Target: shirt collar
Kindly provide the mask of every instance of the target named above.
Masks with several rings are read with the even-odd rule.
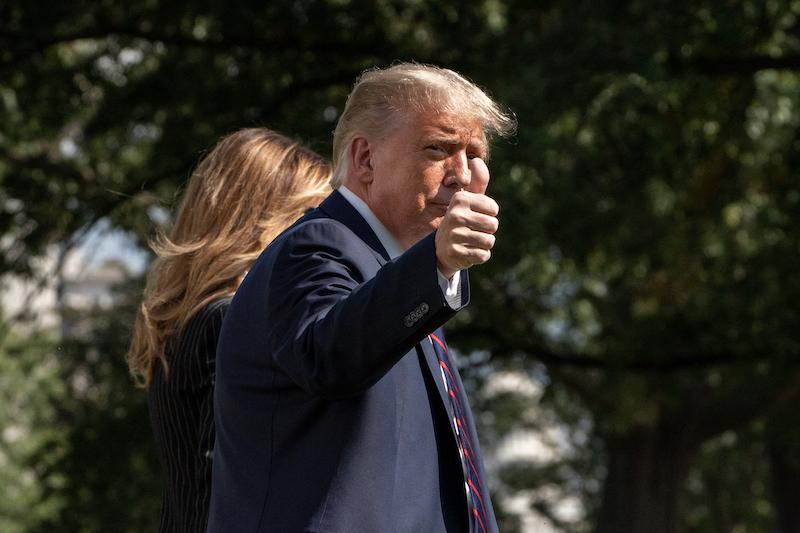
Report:
[[[343,185],[337,189],[342,195],[357,211],[365,220],[376,235],[391,259],[393,259],[401,255],[404,251],[396,239],[380,221],[362,199]]]

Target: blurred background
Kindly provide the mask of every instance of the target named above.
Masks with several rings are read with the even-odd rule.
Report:
[[[164,1],[152,0],[69,2],[11,0],[0,8],[0,532],[145,532],[157,529],[161,484],[142,391],[133,387],[123,359],[150,255],[146,240],[170,224],[176,197],[198,158],[224,134],[249,125],[275,127],[329,156],[332,131],[354,79],[362,69],[399,60],[429,62],[458,70],[485,88],[519,117],[518,136],[492,147],[490,194],[501,204],[501,227],[493,260],[473,270],[473,303],[448,326],[478,418],[503,532],[695,533],[800,532],[800,260],[800,0],[589,1],[429,0]]]

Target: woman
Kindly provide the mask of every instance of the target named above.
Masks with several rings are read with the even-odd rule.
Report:
[[[148,389],[149,412],[165,477],[160,532],[205,532],[211,483],[212,451],[214,443],[213,398],[215,351],[222,320],[232,297],[247,271],[267,244],[306,210],[317,205],[329,193],[330,165],[322,157],[280,134],[261,128],[244,129],[222,139],[197,167],[191,176],[171,234],[152,244],[157,256],[148,275],[143,301],[138,312],[128,356],[129,369],[139,385]]]

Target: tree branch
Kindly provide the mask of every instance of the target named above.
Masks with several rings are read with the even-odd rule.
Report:
[[[736,430],[786,404],[800,393],[800,372],[795,367],[788,370],[780,365],[773,373],[772,379],[761,378],[757,380],[745,379],[736,386],[732,387],[715,401],[709,403],[704,400],[698,403],[699,437],[704,440],[729,430]],[[754,386],[761,383],[760,387]]]
[[[800,54],[789,54],[776,57],[762,54],[737,57],[733,56],[721,57],[700,56],[689,58],[681,58],[671,57],[668,62],[672,70],[678,73],[688,73],[712,76],[732,76],[736,77],[749,76],[764,70],[779,70],[800,71]]]
[[[303,40],[294,35],[269,36],[236,34],[235,36],[225,35],[206,38],[200,38],[182,33],[150,30],[143,30],[134,26],[109,24],[102,26],[96,26],[58,35],[45,35],[33,38],[28,34],[13,34],[6,37],[4,44],[11,57],[2,63],[2,67],[12,67],[36,55],[44,52],[53,46],[71,43],[81,40],[99,40],[114,37],[124,37],[175,46],[181,48],[200,48],[218,51],[229,51],[233,49],[245,49],[262,51],[271,50],[301,49],[306,51],[347,53],[361,55],[375,50],[375,42],[367,47],[363,43],[328,40],[317,38]]]
[[[608,371],[643,373],[670,373],[726,366],[759,364],[769,361],[774,362],[779,361],[794,365],[800,364],[799,354],[784,354],[777,357],[773,354],[759,355],[743,355],[725,352],[713,353],[709,352],[703,353],[673,355],[667,354],[652,355],[646,360],[638,360],[630,355],[623,358],[612,357],[604,358],[576,353],[560,353],[540,344],[516,337],[512,338],[495,329],[474,324],[470,324],[448,331],[448,337],[456,343],[460,337],[484,338],[490,342],[492,352],[501,352],[506,353],[523,352],[547,365]]]
[[[245,39],[240,35],[234,38],[201,38],[176,32],[170,32],[143,30],[134,26],[108,24],[104,26],[95,26],[57,35],[50,34],[32,38],[29,34],[22,35],[12,34],[6,38],[8,42],[18,44],[15,51],[31,55],[42,52],[55,45],[70,43],[81,40],[103,39],[114,36],[136,38],[148,41],[187,47],[194,47],[218,49],[227,49],[236,47],[249,48],[276,47],[295,45],[299,43],[286,37],[279,39],[271,39],[258,36],[249,36]]]

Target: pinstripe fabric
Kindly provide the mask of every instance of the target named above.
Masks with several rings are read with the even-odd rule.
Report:
[[[166,354],[170,372],[166,376],[160,363],[155,366],[152,382],[148,392],[148,404],[151,423],[157,445],[163,473],[163,491],[161,517],[159,531],[163,533],[205,532],[206,528],[211,488],[212,454],[215,437],[213,415],[213,394],[216,348],[223,319],[231,300],[227,298],[213,301],[191,318],[182,331],[167,343]]]

